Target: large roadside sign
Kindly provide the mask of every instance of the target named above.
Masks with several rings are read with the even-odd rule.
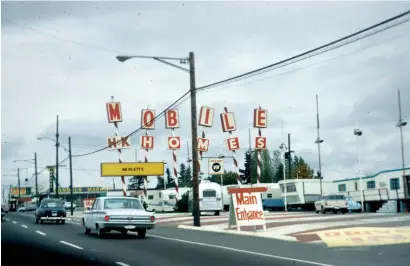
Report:
[[[263,226],[263,230],[266,231],[266,226],[264,212],[263,210],[261,193],[267,191],[267,187],[255,187],[251,188],[228,188],[228,193],[231,194],[230,200],[229,215],[229,228],[236,225],[239,232],[241,226]]]
[[[164,176],[164,162],[155,162],[139,163],[127,162],[125,163],[101,163],[101,176],[104,177],[127,176]]]
[[[210,158],[209,161],[209,175],[223,175],[224,173],[224,160],[220,158]]]

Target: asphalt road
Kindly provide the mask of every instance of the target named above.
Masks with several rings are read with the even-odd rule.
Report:
[[[200,232],[160,226],[148,232],[146,239],[139,239],[133,234],[123,237],[119,234],[109,234],[106,239],[101,239],[94,235],[85,235],[83,228],[79,223],[69,221],[64,225],[51,223],[39,224],[34,224],[34,215],[30,213],[7,213],[6,221],[2,222],[2,265],[26,265],[30,264],[57,265],[63,262],[72,265],[119,265],[123,266],[152,265],[156,266],[189,265],[201,266],[218,265],[249,265],[253,264],[275,266],[289,265],[300,266],[314,265],[331,266],[347,266],[410,265],[409,245],[403,245],[376,247],[365,247],[348,249],[332,248],[317,244],[306,244],[245,236],[220,234],[207,232]]]

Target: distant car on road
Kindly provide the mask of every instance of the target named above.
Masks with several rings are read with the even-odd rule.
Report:
[[[16,211],[21,212],[35,211],[37,209],[37,205],[34,203],[30,203],[32,204],[27,204],[29,205],[25,206],[18,208],[18,210]]]
[[[42,223],[45,221],[55,221],[55,222],[64,224],[66,219],[66,211],[63,204],[63,201],[62,201],[58,199],[43,199],[40,204],[39,208],[35,211],[35,222],[38,223],[38,222]]]
[[[348,212],[348,205],[344,195],[332,194],[328,194],[330,195],[323,195],[319,200],[314,203],[315,207],[316,213],[320,212],[324,214],[328,211],[332,211],[333,213],[337,213],[339,210],[344,214]]]
[[[104,237],[107,232],[114,231],[121,232],[122,235],[126,235],[128,231],[138,232],[138,237],[145,238],[147,230],[155,228],[155,218],[154,213],[145,211],[139,199],[130,197],[99,197],[94,202],[91,208],[89,208],[84,212],[83,223],[86,234],[90,234],[92,230],[96,231],[99,237]]]

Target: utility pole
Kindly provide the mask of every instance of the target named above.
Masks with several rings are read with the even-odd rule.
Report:
[[[17,174],[18,182],[18,189],[19,193],[18,204],[20,203],[21,199],[21,194],[20,179],[20,170],[21,169],[17,168],[18,172]]]
[[[405,171],[404,149],[403,140],[403,130],[402,128],[407,125],[407,122],[403,121],[402,116],[401,107],[401,103],[400,90],[398,90],[398,100],[399,116],[399,120],[396,126],[400,127],[401,147],[402,166],[403,184],[404,192],[405,208],[405,212],[408,213],[408,190],[409,181],[406,176]]]
[[[319,113],[318,100],[318,96],[316,93],[316,100],[317,118],[317,138],[315,141],[315,142],[318,146],[318,156],[319,166],[318,177],[320,180],[320,192],[321,196],[323,194],[322,189],[322,179],[321,162],[321,151],[320,144],[324,142],[322,141],[324,140],[320,139],[319,130],[320,126],[319,119]]]
[[[192,148],[193,170],[193,206],[194,226],[200,227],[200,221],[199,198],[199,180],[198,176],[199,172],[198,166],[199,162],[198,160],[197,127],[197,109],[196,96],[195,73],[195,60],[194,53],[190,51],[189,56],[189,61],[190,69],[189,67],[190,77],[190,85],[191,107],[191,120],[192,142]]]
[[[70,193],[71,211],[71,216],[73,216],[73,180],[72,165],[72,161],[71,144],[71,137],[68,138],[69,152],[69,159],[70,177]]]
[[[57,200],[59,196],[59,155],[59,134],[59,117],[57,114],[56,129],[56,196]]]
[[[37,197],[39,197],[38,184],[38,178],[37,163],[37,155],[35,151],[34,155],[35,171],[35,192]]]
[[[288,160],[288,179],[291,179],[291,150],[290,137],[290,133],[288,133],[288,157],[289,155]]]

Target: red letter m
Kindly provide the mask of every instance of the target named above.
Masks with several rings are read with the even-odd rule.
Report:
[[[122,117],[121,106],[120,102],[109,102],[111,103],[107,103],[107,108],[108,122],[111,123],[116,122],[120,122],[122,121]]]

